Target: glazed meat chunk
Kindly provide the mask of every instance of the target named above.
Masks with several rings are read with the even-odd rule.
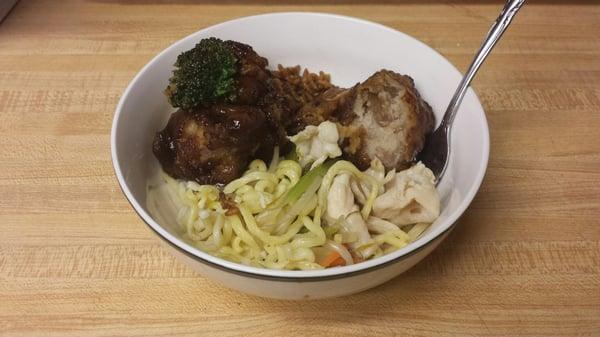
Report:
[[[225,41],[227,43],[238,60],[238,66],[237,87],[233,96],[232,103],[239,105],[256,105],[259,101],[267,93],[267,82],[270,78],[270,73],[266,68],[268,64],[267,59],[257,54],[250,45],[232,41]]]
[[[189,111],[179,110],[173,114],[165,128],[156,135],[153,145],[153,151],[166,173],[175,178],[195,181],[201,184],[225,184],[242,175],[250,161],[255,158],[269,159],[273,152],[274,142],[262,111],[254,107],[246,106],[216,105],[210,108],[199,111]]]

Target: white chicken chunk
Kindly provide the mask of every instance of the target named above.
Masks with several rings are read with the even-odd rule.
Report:
[[[368,230],[367,225],[361,215],[358,207],[354,202],[354,195],[350,186],[350,174],[346,173],[342,173],[334,178],[327,197],[327,217],[328,221],[333,222],[341,218],[345,218],[342,224],[346,230],[356,235],[357,241],[350,244],[351,249],[359,253],[365,259],[369,257],[375,253],[377,246],[372,244],[373,242]]]
[[[317,126],[310,125],[297,134],[289,138],[296,146],[296,150],[301,166],[305,167],[312,163],[311,169],[322,163],[328,158],[335,158],[341,156],[342,152],[338,144],[339,138],[339,134],[335,123],[329,121],[325,121]]]
[[[392,179],[395,174],[395,169],[391,170],[386,174],[385,169],[382,163],[379,159],[376,158],[371,161],[371,166],[364,173],[369,176],[375,179],[377,182],[381,184],[379,194],[383,193],[384,189],[383,186]],[[363,180],[351,179],[351,188],[353,192],[355,197],[360,205],[364,205],[370,192],[371,186],[367,181]]]
[[[439,216],[440,210],[440,199],[435,187],[435,178],[432,172],[420,162],[410,168],[402,171],[396,174],[393,179],[385,185],[385,192],[376,198],[373,207],[373,214],[377,217],[387,220],[399,226],[420,223],[432,223]]]
[[[350,187],[350,174],[346,173],[343,173],[336,176],[333,180],[327,196],[327,216],[330,221],[335,221],[341,217],[344,217],[358,209],[354,202],[354,196]]]
[[[367,226],[370,231],[374,233],[381,234],[398,230],[399,228],[398,226],[388,221],[372,216],[370,216],[367,220]]]

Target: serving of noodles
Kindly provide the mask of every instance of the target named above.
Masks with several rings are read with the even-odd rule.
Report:
[[[223,187],[212,185],[201,185],[195,182],[177,180],[160,171],[158,176],[148,187],[148,208],[156,218],[164,218],[165,204],[170,204],[186,241],[203,251],[227,260],[247,265],[275,269],[302,270],[348,265],[385,254],[403,247],[416,239],[427,227],[429,223],[406,221],[399,225],[374,215],[374,207],[379,203],[385,206],[386,191],[398,173],[392,170],[386,174],[380,162],[376,159],[369,170],[361,171],[348,161],[336,159],[330,159],[308,171],[303,169],[298,161],[281,158],[277,148],[269,165],[260,160],[253,160],[244,174]],[[337,218],[327,217],[328,202],[337,203],[333,185],[343,176],[351,182],[342,198],[356,198],[356,211]],[[418,196],[410,196],[408,215],[420,204]],[[350,222],[357,221],[367,227],[362,231]]]

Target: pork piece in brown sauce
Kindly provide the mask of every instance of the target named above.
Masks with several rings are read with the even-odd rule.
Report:
[[[259,101],[267,92],[267,82],[271,76],[270,72],[266,68],[268,64],[268,60],[255,52],[251,46],[230,40],[226,42],[230,47],[236,57],[239,61],[238,66],[239,68],[237,80],[237,89],[234,95],[232,103],[238,105],[256,105]]]
[[[201,184],[225,184],[242,175],[250,161],[255,158],[269,159],[273,152],[275,141],[262,111],[255,107],[247,106],[216,105],[200,111],[187,111],[179,110],[172,115],[166,127],[156,135],[153,145],[153,151],[166,173],[175,178],[195,181]]]
[[[387,170],[395,169],[400,170],[410,167],[417,153],[423,148],[426,135],[433,130],[434,116],[431,108],[421,97],[416,89],[412,78],[387,70],[380,70],[365,81],[349,89],[334,88],[325,92],[316,100],[300,109],[297,118],[299,127],[310,124],[316,125],[325,120],[338,121],[342,142],[343,156],[354,163],[357,167],[363,170],[369,167],[372,159],[376,157],[381,160]]]

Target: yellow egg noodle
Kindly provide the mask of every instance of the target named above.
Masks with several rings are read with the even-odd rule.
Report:
[[[199,249],[215,256],[246,265],[275,269],[306,270],[324,268],[318,262],[325,252],[338,251],[346,265],[355,262],[345,246],[356,241],[356,235],[346,230],[341,224],[344,220],[326,221],[322,218],[327,206],[327,195],[335,177],[343,173],[348,174],[360,185],[369,187],[361,203],[360,214],[368,225],[372,240],[355,248],[355,253],[376,247],[374,254],[367,258],[376,257],[401,248],[413,241],[427,228],[428,224],[419,224],[400,227],[387,221],[372,216],[373,203],[384,190],[384,186],[389,179],[383,179],[383,171],[379,176],[361,171],[348,161],[337,160],[326,170],[323,176],[318,176],[311,182],[294,199],[292,190],[303,176],[302,168],[298,162],[291,160],[280,160],[277,148],[272,161],[268,167],[262,160],[253,160],[243,175],[220,189],[212,185],[200,185],[194,182],[176,180],[161,171],[160,182],[166,184],[173,202],[178,208],[177,221],[182,227],[184,238]],[[228,195],[236,204],[237,210],[232,211],[225,208],[221,201],[222,193]],[[150,188],[148,192],[149,198],[160,190]],[[380,162],[373,166],[383,170]],[[151,207],[151,212],[157,211]]]

